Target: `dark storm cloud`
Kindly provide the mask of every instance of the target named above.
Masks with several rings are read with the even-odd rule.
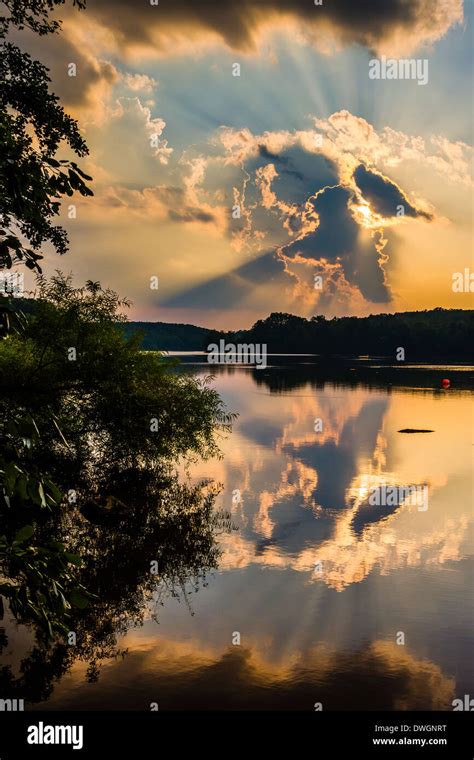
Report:
[[[443,36],[451,25],[462,20],[462,10],[455,0],[429,0],[326,0],[322,6],[315,6],[312,0],[241,0],[227,3],[216,0],[159,0],[158,5],[151,5],[149,0],[86,0],[86,9],[80,12],[72,3],[59,7],[54,14],[58,20],[66,20],[76,26],[89,21],[97,21],[114,40],[123,56],[133,48],[147,48],[147,53],[185,54],[188,41],[191,54],[195,42],[200,43],[203,37],[216,36],[231,49],[246,52],[259,50],[260,31],[269,23],[290,19],[298,22],[307,40],[316,42],[329,30],[345,43],[358,43],[370,49],[376,49],[393,35],[406,41],[410,35],[411,47],[424,42],[431,42]],[[47,40],[31,34],[26,46],[34,57],[44,61],[51,70],[56,89],[64,103],[82,106],[89,98],[95,83],[112,83],[118,74],[110,64],[87,58],[65,28],[61,35],[49,35]],[[67,76],[67,64],[75,62],[80,73],[76,78]]]
[[[337,258],[345,258],[353,252],[359,229],[348,209],[348,202],[351,196],[350,190],[340,187],[326,190],[313,200],[313,206],[319,215],[320,223],[316,230],[308,234],[302,239],[289,244],[284,248],[286,256],[293,256],[299,253],[305,258],[318,260],[322,257],[333,260]]]
[[[391,299],[391,295],[384,281],[384,274],[378,262],[378,256],[375,251],[373,241],[363,243],[359,238],[359,240],[353,256],[345,261],[344,268],[346,278],[357,286],[366,300],[379,303],[388,303]],[[393,250],[391,243],[391,235],[386,235],[389,239],[390,249]]]
[[[348,203],[351,197],[351,193],[348,189],[340,187],[328,188],[313,200],[313,206],[319,216],[319,226],[300,240],[294,241],[284,248],[285,255],[289,257],[301,256],[309,261],[324,258],[332,261],[339,260],[348,282],[358,287],[365,298],[373,302],[386,303],[391,297],[384,280],[384,274],[378,263],[378,256],[373,241],[367,242],[362,238],[360,229],[349,210]]]
[[[279,167],[279,173],[294,177],[298,180],[302,181],[306,178],[303,173],[294,169],[284,168],[289,165],[290,161],[288,157],[279,155],[271,152],[265,145],[261,144],[258,146],[259,150],[259,156]]]
[[[288,165],[289,158],[281,156],[270,151],[263,143],[258,146],[260,156],[271,161],[276,164]]]
[[[421,217],[429,220],[433,219],[431,215],[416,208],[411,204],[398,186],[389,179],[371,171],[361,164],[356,169],[353,174],[356,183],[365,199],[370,203],[375,212],[387,218],[397,216],[397,207],[403,206],[403,215],[411,217]]]
[[[308,152],[298,146],[293,146],[284,153],[291,168],[278,170],[280,175],[274,179],[273,186],[280,200],[290,203],[300,203],[305,202],[308,196],[328,185],[338,184],[338,172],[336,164],[320,154]]]
[[[285,150],[283,154],[274,154],[261,144],[258,156],[249,160],[246,164],[246,170],[252,174],[259,168],[269,163],[274,163],[279,175],[273,180],[272,186],[279,199],[292,204],[304,204],[308,197],[328,185],[335,185],[338,181],[338,172],[336,164],[320,154],[310,153],[298,146],[293,146]],[[249,187],[246,194],[254,200],[251,187]]]
[[[287,155],[282,155],[271,152],[263,143],[258,146],[258,155],[247,163],[246,167],[249,172],[255,172],[257,169],[270,163],[274,165],[278,170],[278,174],[277,181],[285,176],[291,177],[299,182],[303,182],[307,177],[293,165],[291,158]]]
[[[216,34],[233,50],[252,50],[258,46],[258,33],[261,27],[274,20],[289,18],[299,21],[309,35],[321,25],[330,26],[345,42],[355,42],[370,48],[375,47],[394,32],[401,33],[419,28],[421,37],[440,36],[459,15],[454,3],[452,7],[439,0],[340,0],[327,0],[319,7],[310,0],[240,0],[236,2],[220,2],[216,0],[160,0],[158,5],[153,6],[148,2],[139,3],[128,0],[88,0],[86,12],[95,16],[124,44],[158,44],[168,36],[190,33],[209,32]]]

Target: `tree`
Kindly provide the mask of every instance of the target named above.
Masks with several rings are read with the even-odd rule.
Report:
[[[77,660],[88,664],[86,679],[96,681],[102,661],[124,654],[117,639],[130,627],[141,625],[151,607],[154,620],[167,597],[181,598],[190,608],[192,595],[206,585],[209,572],[217,568],[220,552],[216,537],[233,529],[228,513],[216,512],[214,507],[218,486],[180,484],[175,477],[165,486],[151,473],[147,487],[138,489],[129,477],[120,483],[129,508],[115,522],[90,522],[83,519],[78,509],[71,505],[64,510],[62,523],[56,520],[43,527],[51,537],[49,553],[37,551],[34,537],[28,539],[26,532],[5,543],[0,535],[0,573],[4,580],[6,595],[18,623],[27,625],[36,638],[36,645],[30,648],[18,667],[5,666],[0,669],[0,693],[32,703],[43,701],[50,695],[56,682]],[[3,648],[11,648],[12,644],[0,627],[0,656]],[[67,631],[74,631],[77,639],[75,646],[68,646]],[[159,574],[150,573],[150,560],[159,560]],[[14,541],[24,556],[12,556]],[[60,560],[75,560],[67,569]],[[94,597],[85,592],[85,587],[95,589]],[[46,619],[54,630],[51,638]],[[45,558],[49,564],[44,573]],[[50,646],[44,646],[46,635]],[[77,566],[78,556],[83,559]]]
[[[0,268],[9,268],[22,262],[30,269],[41,272],[39,262],[43,257],[40,250],[43,243],[50,242],[59,254],[66,253],[68,246],[68,239],[65,229],[53,223],[60,210],[60,198],[78,192],[84,196],[93,194],[85,182],[92,180],[72,160],[57,160],[55,156],[63,140],[78,157],[86,156],[88,150],[76,121],[67,115],[59,104],[57,96],[49,91],[50,79],[47,69],[6,38],[12,27],[20,30],[26,27],[42,36],[59,30],[60,23],[50,18],[51,11],[65,0],[6,0],[4,4],[11,15],[0,17]],[[74,0],[73,4],[82,9],[85,4],[80,0]]]
[[[60,199],[77,191],[83,195],[93,195],[83,180],[91,180],[73,161],[58,160],[54,157],[62,141],[79,157],[87,154],[87,147],[74,120],[65,114],[55,95],[50,92],[48,70],[7,39],[10,31],[28,28],[41,36],[59,30],[59,22],[50,18],[50,13],[65,0],[4,0],[2,7],[9,14],[0,17],[0,269],[9,269],[21,263],[40,273],[41,246],[49,241],[60,255],[67,250],[68,240],[65,230],[52,222],[60,209]],[[9,600],[10,609],[15,615],[23,607],[45,625],[49,634],[61,623],[61,617],[70,606],[69,591],[78,593],[74,579],[74,556],[65,554],[64,547],[47,539],[37,542],[35,524],[24,524],[38,510],[58,510],[63,495],[35,459],[35,452],[41,440],[35,420],[22,405],[8,409],[8,417],[0,421],[0,509],[4,534],[0,536],[0,555],[3,579],[13,577],[15,581],[0,584],[0,593]],[[8,351],[11,334],[22,339],[26,325],[25,318],[13,304],[14,299],[1,296],[0,301],[0,345]],[[55,420],[46,406],[42,416]],[[82,0],[72,0],[80,8],[84,7]],[[0,595],[0,619],[3,613],[2,599]],[[10,519],[10,532],[5,526]]]
[[[171,360],[166,360],[157,352],[141,352],[140,347],[141,336],[135,335],[127,339],[120,325],[126,321],[121,309],[128,304],[111,291],[92,281],[82,288],[73,287],[71,278],[58,274],[48,281],[39,276],[33,313],[29,315],[21,332],[10,335],[0,343],[0,421],[9,419],[12,409],[31,415],[42,434],[35,460],[51,470],[56,460],[55,483],[73,471],[96,482],[87,482],[87,490],[93,491],[101,474],[113,467],[118,469],[141,464],[147,468],[191,453],[201,456],[218,454],[215,438],[216,429],[227,429],[232,420],[226,413],[219,395],[204,380],[176,370]],[[71,489],[72,474],[65,478]]]
[[[117,521],[127,521],[127,536],[135,541],[133,509],[140,511],[143,525],[151,519],[144,504],[156,510],[149,498],[162,501],[177,459],[218,454],[216,432],[229,430],[233,415],[228,415],[219,396],[205,380],[176,370],[176,366],[156,352],[141,352],[139,334],[127,339],[120,326],[126,321],[120,310],[126,305],[112,290],[103,290],[99,282],[89,281],[84,288],[74,288],[70,278],[59,274],[47,281],[39,276],[32,312],[25,317],[21,330],[11,333],[0,342],[0,576],[0,596],[7,597],[12,613],[20,620],[38,623],[47,634],[63,630],[75,607],[81,612],[90,599],[91,578],[82,579],[81,561],[86,549],[72,544],[70,525],[65,535],[59,535],[61,523],[70,508],[69,496],[73,494],[72,506],[93,524],[104,525],[103,539]],[[160,511],[154,513],[156,532],[162,530]],[[179,499],[172,507],[179,523]],[[83,522],[79,521],[76,531],[82,536]]]
[[[113,556],[110,567],[115,572],[128,547],[136,549],[144,591],[155,585],[140,555],[145,535],[155,551],[158,537],[171,538],[176,533],[175,544],[198,575],[216,555],[209,529],[211,506],[198,492],[179,498],[179,489],[169,494],[174,512],[168,537],[162,511],[167,498],[156,499],[163,492],[173,461],[182,456],[218,454],[215,431],[228,428],[233,416],[227,416],[218,394],[205,381],[180,373],[160,355],[141,353],[139,336],[127,340],[120,327],[126,302],[91,279],[81,288],[73,288],[71,279],[58,274],[48,283],[41,275],[42,244],[50,243],[60,255],[68,250],[67,232],[55,223],[62,196],[93,195],[85,181],[91,180],[74,162],[55,157],[63,141],[80,158],[89,152],[76,122],[66,114],[49,88],[48,70],[7,39],[10,30],[28,28],[41,36],[56,32],[60,25],[49,14],[65,0],[5,0],[8,16],[0,17],[0,270],[23,264],[38,274],[35,299],[24,299],[25,315],[19,307],[20,300],[0,298],[0,621],[3,615],[3,596],[17,621],[37,626],[46,638],[68,631],[74,617],[80,623],[92,598],[99,627],[111,628],[102,588],[76,551],[90,560],[92,529],[83,533],[84,518],[92,524],[105,524],[92,564],[95,568],[109,543],[108,529],[115,518],[125,521],[122,549]],[[171,551],[166,563],[169,577],[183,584],[189,573]],[[64,530],[65,515],[70,516],[69,494],[74,494],[75,530]],[[100,598],[90,593],[80,579],[84,581],[103,593]],[[83,0],[75,0],[73,4],[83,9]],[[152,494],[157,505],[144,500]]]

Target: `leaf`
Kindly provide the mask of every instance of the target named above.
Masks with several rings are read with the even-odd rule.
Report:
[[[63,552],[65,548],[63,543],[60,543],[62,542],[55,540],[51,540],[50,543],[51,548],[57,550],[55,551],[59,551]]]
[[[14,490],[15,484],[18,477],[21,473],[21,471],[17,465],[13,461],[6,464],[4,471],[4,487],[6,495],[12,495]]]
[[[87,597],[82,594],[79,590],[73,590],[70,595],[70,601],[73,606],[79,609],[85,609],[89,603]]]
[[[84,179],[88,181],[92,181],[93,178],[85,173],[76,165],[74,167],[77,173]]]
[[[14,235],[10,235],[5,238],[5,243],[11,248],[17,250],[17,249],[21,249],[21,243]]]
[[[43,486],[41,480],[33,480],[32,481],[30,477],[28,484],[28,493],[33,503],[43,508],[48,506],[45,497]]]
[[[16,483],[16,491],[18,495],[22,501],[26,501],[28,497],[27,488],[28,479],[25,473],[21,473],[18,477]]]
[[[23,437],[28,438],[35,438],[39,437],[39,431],[35,421],[31,416],[23,417],[18,420],[17,425],[18,434]]]
[[[71,606],[64,596],[62,592],[59,592],[59,594],[63,608],[64,610],[68,610],[71,609]]]
[[[45,610],[42,607],[41,612],[41,613],[44,618],[45,619],[49,635],[52,639],[53,633],[51,623],[49,618]]]
[[[38,484],[38,492],[41,502],[41,507],[47,507],[47,504],[44,491],[43,485],[41,481]]]
[[[30,525],[26,525],[18,531],[15,537],[14,541],[18,543],[22,543],[26,541],[33,536],[35,530],[34,526]]]
[[[60,490],[51,481],[47,480],[45,484],[47,488],[46,499],[49,506],[58,506],[62,499],[62,494]]]
[[[61,430],[59,426],[56,418],[54,414],[51,415],[51,420],[53,423],[64,444],[69,448],[70,448],[69,444],[66,439]]]
[[[68,561],[68,562],[77,566],[82,566],[83,562],[82,558],[78,555],[67,552],[66,553],[65,551],[64,556]]]

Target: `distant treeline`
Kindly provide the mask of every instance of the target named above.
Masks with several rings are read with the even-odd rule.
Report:
[[[433,361],[439,360],[474,361],[474,310],[436,308],[432,310],[327,319],[323,316],[315,316],[308,319],[285,313],[272,313],[266,319],[258,320],[249,330],[227,331],[218,331],[192,325],[160,322],[130,322],[120,326],[129,335],[138,331],[143,334],[142,348],[148,350],[177,351],[205,351],[210,343],[218,343],[221,339],[233,343],[265,343],[269,353],[312,353],[335,356],[354,357],[365,355],[396,358],[397,348],[404,347],[406,361],[418,360]],[[31,302],[18,298],[18,305],[29,312],[33,307]]]
[[[125,328],[126,335],[130,335],[138,331],[143,334],[143,338],[141,346],[144,350],[183,351],[198,351],[205,350],[208,344],[207,337],[209,334],[209,329],[187,324],[179,324],[159,322],[129,322],[120,326]]]
[[[327,319],[323,316],[317,316],[307,319],[285,313],[273,313],[265,319],[257,321],[249,330],[229,331],[212,331],[190,325],[159,323],[143,323],[131,322],[126,325],[127,333],[140,329],[144,334],[142,347],[151,350],[206,350],[209,343],[218,343],[220,339],[234,343],[265,343],[269,353],[314,353],[327,355],[353,357],[363,355],[395,357],[397,348],[404,347],[407,361],[447,359],[463,361],[473,361],[474,333],[474,310],[447,309],[437,308],[435,310],[373,315],[366,317],[347,317]]]

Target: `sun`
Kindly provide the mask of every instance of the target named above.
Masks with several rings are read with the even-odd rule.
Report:
[[[379,225],[379,220],[372,210],[369,204],[362,202],[352,205],[352,213],[355,220],[361,227],[370,229]]]
[[[370,221],[372,216],[370,206],[366,205],[360,205],[356,207],[358,211],[362,216],[365,220]]]

